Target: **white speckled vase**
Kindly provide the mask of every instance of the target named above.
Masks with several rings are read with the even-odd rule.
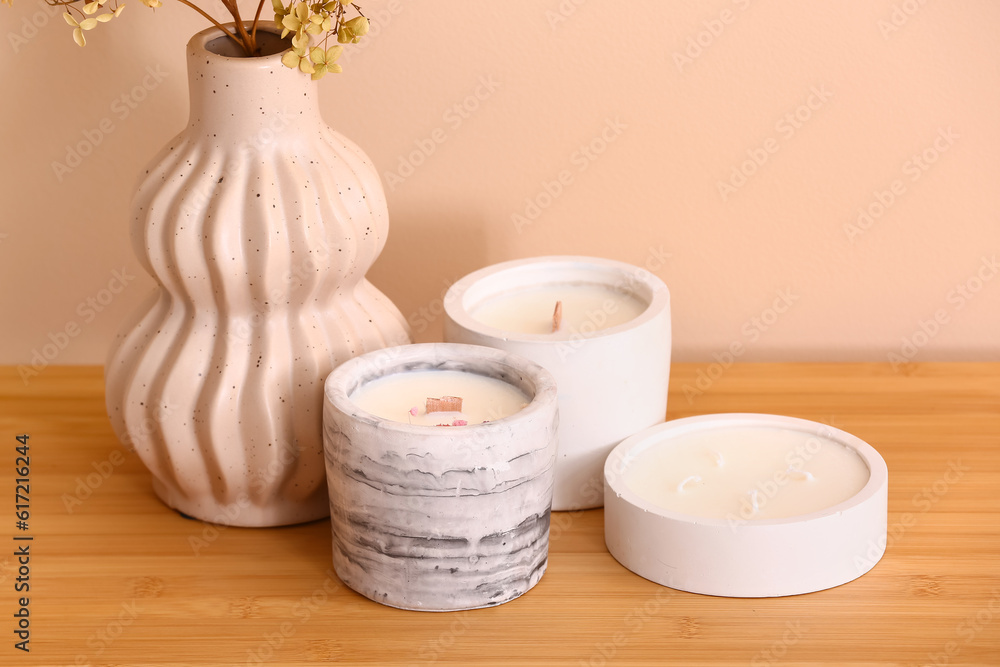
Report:
[[[385,244],[388,227],[387,207],[379,176],[369,159],[357,146],[322,122],[315,81],[279,63],[284,46],[275,34],[258,35],[270,56],[238,58],[219,30],[212,28],[196,34],[187,45],[191,116],[187,127],[149,164],[132,205],[132,239],[137,256],[159,285],[143,308],[123,327],[111,348],[106,367],[106,405],[119,439],[132,443],[152,474],[155,492],[167,505],[202,520],[237,526],[287,525],[322,518],[328,514],[322,443],[323,380],[337,364],[367,351],[408,342],[408,330],[402,314],[364,276]]]
[[[522,595],[541,579],[547,564],[553,473],[557,444],[557,396],[554,377],[537,364],[503,351],[475,346],[435,343],[397,347],[367,354],[338,367],[327,380],[324,420],[327,474],[330,495],[334,567],[340,579],[352,589],[377,602],[399,608],[428,611],[447,611],[500,605]],[[531,401],[521,411],[491,422],[450,428],[402,423],[378,417],[361,409],[349,398],[357,388],[386,375],[432,369],[469,372],[496,378],[518,387]]]

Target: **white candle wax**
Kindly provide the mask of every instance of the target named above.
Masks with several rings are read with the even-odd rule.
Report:
[[[496,296],[474,307],[470,314],[476,320],[486,325],[510,332],[526,334],[551,334],[554,339],[567,339],[574,335],[585,334],[614,327],[633,320],[649,306],[628,292],[617,290],[608,285],[585,284],[555,284],[521,290]],[[553,315],[556,303],[562,301],[562,322],[558,331],[553,332]]]
[[[662,585],[697,593],[735,597],[772,597],[820,591],[852,581],[872,568],[884,553],[887,531],[888,469],[877,451],[854,435],[817,422],[776,415],[738,413],[705,415],[668,421],[628,438],[612,451],[605,463],[605,541],[612,556],[633,572]]]
[[[519,389],[501,380],[473,373],[447,370],[423,370],[391,374],[364,384],[350,395],[351,400],[364,410],[383,418],[405,423],[434,426],[445,424],[452,426],[472,425],[503,418],[519,411],[529,402],[529,398]],[[440,398],[446,396],[463,398],[461,411],[439,411],[428,413],[425,406],[427,398]]]
[[[789,429],[766,427],[732,427],[696,432],[673,438],[667,443],[653,445],[641,453],[641,461],[631,463],[622,481],[641,498],[662,508],[691,516],[747,521],[783,518],[815,512],[853,498],[865,485],[871,475],[865,463],[854,451],[829,439]]]
[[[552,511],[596,508],[603,504],[603,465],[610,451],[626,437],[663,421],[666,410],[671,338],[669,292],[661,280],[646,269],[611,260],[590,257],[554,256],[509,261],[478,270],[453,284],[445,297],[444,340],[497,348],[531,359],[553,373],[559,388],[559,446]],[[557,302],[561,302],[562,327],[553,333],[553,315]]]
[[[480,346],[436,343],[404,346],[371,352],[339,365],[325,381],[324,446],[330,502],[334,569],[341,582],[377,603],[406,609],[444,611],[496,606],[516,598],[537,584],[548,563],[549,520],[557,445],[557,394],[554,378],[540,366],[516,355]],[[450,428],[410,424],[409,408],[449,395],[461,396],[469,426]],[[433,413],[431,424],[437,424],[444,413]],[[372,412],[381,412],[386,418],[374,418]]]

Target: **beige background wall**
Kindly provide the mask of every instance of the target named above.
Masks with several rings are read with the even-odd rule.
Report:
[[[370,0],[362,5],[375,24],[368,42],[345,55],[345,73],[321,81],[321,99],[327,120],[366,149],[384,177],[392,219],[389,243],[369,277],[408,315],[421,341],[440,336],[440,298],[448,284],[475,268],[503,260],[549,253],[592,254],[648,266],[664,279],[673,293],[675,359],[708,363],[739,342],[743,360],[888,360],[893,353],[917,360],[1000,360],[1000,38],[1000,3],[891,1],[828,3],[750,0],[699,2],[550,0],[495,2]],[[121,18],[90,33],[86,49],[77,48],[60,16],[47,16],[40,0],[15,0],[14,8],[0,7],[1,50],[0,283],[4,316],[0,331],[0,363],[24,363],[69,327],[73,332],[52,363],[100,363],[115,328],[153,286],[131,254],[126,213],[136,174],[157,149],[186,124],[187,100],[183,45],[204,20],[172,0],[154,13],[133,0]],[[82,144],[89,154],[76,161],[67,151]]]

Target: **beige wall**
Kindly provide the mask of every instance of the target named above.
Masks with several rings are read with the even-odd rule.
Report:
[[[675,359],[705,362],[738,343],[744,360],[885,360],[915,338],[914,360],[1000,359],[1000,121],[1000,3],[892,1],[829,3],[735,1],[606,3],[593,0],[386,2],[362,3],[377,25],[365,46],[345,56],[346,73],[319,84],[327,121],[363,146],[383,174],[393,222],[387,248],[369,275],[411,319],[422,341],[440,336],[439,299],[448,283],[485,264],[542,253],[597,254],[651,267],[673,292]],[[77,48],[61,18],[43,14],[41,0],[15,0],[15,8],[0,7],[6,54],[1,58],[0,269],[4,312],[0,363],[25,363],[53,337],[66,343],[52,363],[100,363],[115,328],[152,287],[131,253],[127,221],[128,200],[139,168],[185,123],[187,96],[182,46],[203,20],[171,0],[155,14],[133,0],[120,20],[91,32],[86,49]],[[97,144],[70,172],[53,168],[79,142]],[[87,304],[104,292],[123,269],[127,284],[106,306]],[[879,210],[881,215],[858,224],[859,209]]]

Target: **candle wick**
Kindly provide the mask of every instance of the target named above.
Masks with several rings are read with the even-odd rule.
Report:
[[[702,481],[701,477],[697,475],[693,475],[686,478],[679,483],[677,487],[677,493],[685,493],[685,488],[688,483],[697,483]]]
[[[759,493],[757,489],[752,490],[748,491],[750,498],[753,510],[752,515],[756,515],[759,511],[759,501],[758,499]]]
[[[555,306],[552,318],[552,332],[554,333],[559,331],[561,327],[562,319],[562,301],[558,300],[555,305]]]
[[[461,412],[463,400],[461,397],[449,396],[444,396],[440,398],[427,397],[425,404],[426,413],[439,412]]]
[[[804,471],[798,468],[794,465],[790,464],[786,472],[790,475],[795,477],[796,479],[808,481],[813,481],[815,478],[813,474],[807,471]]]
[[[713,456],[717,467],[723,467],[725,464],[725,460],[723,456],[720,452],[716,451],[712,451]]]

